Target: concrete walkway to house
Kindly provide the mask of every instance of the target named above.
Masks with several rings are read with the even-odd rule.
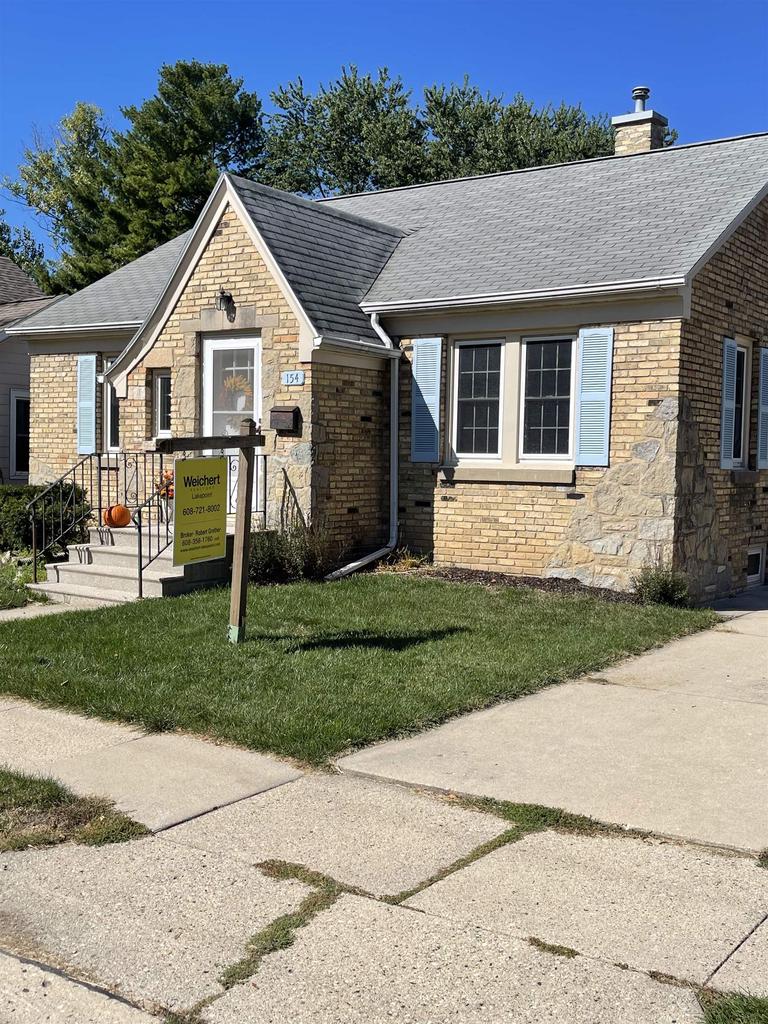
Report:
[[[339,761],[342,771],[438,789],[556,807],[660,834],[751,851],[768,847],[768,587],[719,605],[727,619],[712,631],[688,637],[591,676],[452,721],[425,734],[370,747]]]

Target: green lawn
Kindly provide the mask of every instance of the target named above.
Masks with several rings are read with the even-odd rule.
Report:
[[[103,717],[139,723],[150,729],[184,729],[311,762],[322,762],[345,749],[436,723],[454,714],[527,693],[713,624],[712,612],[605,602],[591,597],[565,596],[508,588],[493,591],[480,586],[374,573],[335,583],[251,588],[247,641],[237,648],[225,641],[229,593],[223,590],[0,625],[1,691]]]
[[[124,841],[146,834],[145,828],[115,810],[111,802],[100,798],[78,797],[52,779],[26,775],[0,768],[0,852],[52,845],[68,841],[94,845]]]
[[[760,998],[734,994],[707,998],[702,1000],[705,1016],[705,1024],[768,1024],[768,998]]]

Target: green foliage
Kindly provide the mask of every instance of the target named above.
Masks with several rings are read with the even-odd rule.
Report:
[[[0,209],[0,256],[8,257],[34,281],[43,292],[49,292],[53,289],[50,274],[50,264],[45,255],[44,247],[36,241],[28,227],[12,228],[5,220],[5,210]]]
[[[519,94],[507,103],[502,96],[484,94],[466,79],[460,84],[430,86],[415,100],[399,76],[392,77],[386,67],[365,75],[354,66],[343,67],[338,79],[311,92],[299,77],[271,93],[274,111],[265,117],[259,96],[244,89],[243,79],[232,77],[226,65],[190,60],[161,67],[156,93],[140,105],[121,108],[128,126],[119,132],[108,125],[96,105],[81,102],[61,122],[51,139],[36,138],[27,150],[16,181],[5,181],[8,189],[44,219],[59,255],[50,286],[65,290],[80,288],[186,230],[194,223],[221,171],[231,171],[289,191],[315,197],[413,184],[438,179],[500,171],[611,154],[614,135],[604,116],[590,116],[579,106],[536,107]],[[43,280],[33,238],[10,236],[10,243]]]
[[[722,995],[711,993],[703,993],[701,999],[704,1015],[705,1024],[768,1024],[768,998],[757,997],[740,994],[728,994]]]
[[[262,531],[252,534],[249,561],[249,578],[255,583],[284,583],[302,580],[320,580],[330,572],[339,556],[338,546],[332,544],[324,531],[317,527],[307,527],[298,523],[283,531]]]
[[[688,607],[691,603],[689,588],[686,576],[671,566],[660,563],[656,565],[646,565],[632,579],[632,584],[636,593],[642,602],[646,604],[661,604],[676,607]]]
[[[27,506],[30,501],[45,490],[45,486],[25,485],[0,485],[0,551],[20,552],[30,549],[32,545],[32,525]],[[44,512],[47,536],[51,530],[58,530],[63,514],[65,524],[73,509],[76,517],[84,520],[63,537],[65,542],[74,543],[83,542],[86,538],[85,519],[88,515],[89,509],[82,490],[76,486],[73,493],[66,487],[61,498],[57,493],[51,493],[45,502]],[[38,514],[38,523],[43,513]]]

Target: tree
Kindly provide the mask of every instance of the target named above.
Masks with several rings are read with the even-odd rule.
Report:
[[[361,75],[356,67],[343,68],[339,79],[312,95],[307,92],[300,78],[271,94],[276,110],[270,119],[264,180],[277,187],[314,196],[325,196],[341,192],[356,192],[418,182],[424,178],[423,130],[418,115],[400,78],[391,79],[386,68],[380,69],[375,79],[369,74]]]
[[[244,90],[242,78],[232,78],[226,65],[183,61],[161,67],[156,95],[137,106],[120,108],[130,127],[115,135],[115,220],[122,236],[115,252],[121,263],[130,260],[189,228],[197,218],[222,170],[257,178],[262,165],[265,136],[261,102],[256,94]]]
[[[13,228],[5,220],[5,210],[0,209],[0,256],[8,257],[26,273],[38,286],[42,291],[50,293],[52,289],[49,260],[46,260],[44,246],[36,241],[28,227]]]
[[[114,146],[100,110],[91,104],[78,103],[71,114],[63,118],[50,143],[46,145],[40,136],[36,136],[31,147],[26,149],[18,181],[5,183],[10,191],[43,218],[59,258],[53,277],[54,284],[66,291],[81,287],[114,269],[116,265],[112,251],[115,241],[114,224],[111,217]]]

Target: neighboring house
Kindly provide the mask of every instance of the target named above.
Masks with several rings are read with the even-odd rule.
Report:
[[[54,301],[52,297],[46,297],[25,272],[7,257],[0,256],[0,483],[27,483],[29,467],[30,405],[29,385],[30,367],[28,346],[24,340],[10,337],[6,331],[16,321],[40,310]]]
[[[662,561],[686,571],[700,600],[765,581],[768,494],[768,134],[661,149],[665,119],[645,107],[640,89],[634,113],[615,118],[617,156],[311,202],[231,175],[222,176],[192,231],[12,328],[32,349],[32,478],[53,479],[89,453],[152,450],[158,437],[234,432],[245,414],[262,421],[267,439],[268,522],[278,526],[289,505],[356,552],[398,542],[432,554],[436,562],[538,576],[576,577],[584,583],[626,589],[640,567]]]

